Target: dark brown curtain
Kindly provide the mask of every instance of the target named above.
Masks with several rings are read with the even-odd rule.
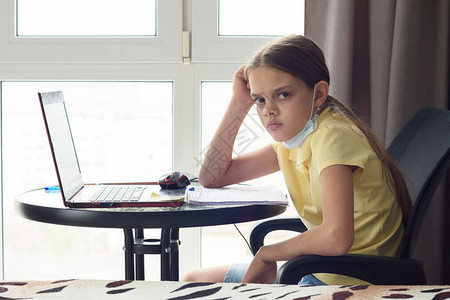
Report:
[[[421,108],[427,106],[449,109],[449,18],[450,0],[306,0],[306,19],[305,34],[317,42],[324,51],[331,74],[330,94],[352,108],[369,123],[373,131],[385,145],[388,145],[405,123]],[[446,239],[450,241],[449,217],[444,214],[450,213],[450,200],[445,191],[447,184],[443,183],[438,192],[438,201],[434,201],[429,213],[423,239],[419,244],[424,244],[417,249],[417,258],[424,260],[428,283],[450,283],[450,246]],[[429,248],[434,248],[432,254]]]

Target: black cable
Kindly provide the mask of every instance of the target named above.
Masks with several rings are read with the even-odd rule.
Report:
[[[233,224],[236,229],[241,236],[243,238],[247,245],[250,251],[250,253],[253,253],[251,247],[249,243],[245,237],[241,232],[237,226],[236,224]]]

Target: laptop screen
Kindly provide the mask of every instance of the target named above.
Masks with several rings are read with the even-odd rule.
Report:
[[[83,182],[69,123],[62,92],[52,92],[48,93],[39,93],[39,97],[41,102],[41,106],[47,130],[47,132],[60,185],[65,200],[70,200],[83,186]]]

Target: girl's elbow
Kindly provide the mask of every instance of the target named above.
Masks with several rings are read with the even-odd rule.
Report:
[[[346,255],[351,248],[353,244],[354,240],[354,233],[353,231],[351,232],[344,233],[338,234],[333,234],[333,238],[329,239],[333,241],[333,245],[329,248],[334,250],[332,250],[332,255],[335,256],[339,256]]]
[[[204,187],[209,188],[214,187],[213,185],[214,181],[207,177],[200,174],[199,173],[198,180],[199,184]]]
[[[339,256],[347,254],[350,249],[352,248],[354,239],[353,234],[350,236],[342,236],[336,241],[335,248],[336,252],[336,256]]]
[[[206,188],[215,188],[220,187],[222,186],[217,178],[215,178],[211,176],[204,175],[200,173],[198,176],[198,183],[202,186]]]
[[[353,239],[344,239],[337,243],[336,248],[336,256],[339,256],[346,255],[351,248],[353,244]]]

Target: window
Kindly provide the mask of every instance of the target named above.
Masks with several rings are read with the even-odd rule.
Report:
[[[7,278],[12,279],[31,278],[29,279],[57,278],[62,274],[71,278],[86,278],[86,265],[94,265],[98,267],[89,269],[89,275],[95,278],[123,278],[123,265],[121,249],[122,239],[122,230],[87,229],[45,224],[25,220],[14,211],[12,199],[19,193],[35,188],[57,184],[56,176],[36,91],[46,91],[63,90],[66,102],[66,106],[84,182],[110,182],[143,181],[149,178],[157,178],[172,168],[172,82],[3,82],[2,87],[3,167],[4,178],[3,185],[4,238],[8,242],[4,244],[4,271]],[[36,266],[37,270],[32,269],[36,261],[45,264],[45,268]],[[149,272],[149,278],[157,279],[158,272]]]
[[[42,36],[76,37],[85,36],[156,36],[156,1],[146,0],[130,0],[126,1],[114,0],[99,0],[93,1],[87,0],[69,1],[47,0],[17,0],[17,36],[21,37]]]
[[[224,14],[228,1],[197,0],[193,1],[163,0],[148,1],[140,0],[114,0],[72,1],[80,7],[89,4],[91,13],[105,5],[109,8],[98,14],[98,18],[113,16],[116,4],[124,3],[132,9],[123,12],[137,20],[129,26],[95,28],[95,21],[86,27],[77,26],[58,31],[54,27],[40,28],[26,25],[26,6],[39,2],[42,8],[48,5],[55,7],[61,1],[51,0],[0,0],[0,92],[1,102],[2,176],[3,241],[4,256],[1,261],[5,279],[51,279],[71,276],[79,278],[123,278],[123,231],[111,229],[79,228],[39,223],[27,220],[16,214],[12,207],[14,196],[29,189],[54,184],[56,180],[36,93],[40,91],[63,90],[85,181],[112,180],[155,180],[172,169],[196,174],[199,170],[202,154],[229,100],[232,76],[236,69],[273,36],[248,36],[256,32],[236,33],[219,24],[218,12]],[[250,252],[232,225],[204,227],[202,235],[200,229],[181,229],[180,275],[193,268],[249,260]],[[253,110],[240,133],[236,155],[267,143],[271,140],[260,127],[257,115]],[[159,257],[150,255],[146,259],[146,280],[159,280]],[[182,30],[191,31],[191,64],[182,64]],[[110,145],[118,140],[137,142],[139,146],[134,149],[118,147],[102,153],[99,149],[100,142]],[[216,246],[235,243],[240,250],[226,255],[214,251]],[[264,179],[271,183],[284,185],[280,173]],[[253,223],[237,224],[246,237]],[[142,160],[142,167],[130,169],[124,163]],[[111,161],[117,161],[124,172],[110,171]],[[303,18],[303,1],[298,9],[290,9]],[[287,32],[301,32],[302,28],[291,28],[271,35]],[[159,235],[158,231],[146,231],[146,235]],[[261,8],[269,4],[265,1],[257,2]],[[21,261],[28,264],[26,269],[22,268]],[[92,261],[84,262],[91,255]],[[285,4],[285,0],[276,3]]]
[[[303,10],[302,1],[294,0],[282,0],[278,1],[266,0],[249,0],[245,1],[235,0],[218,0],[218,36],[279,36],[294,33],[303,33],[304,29]]]
[[[222,0],[218,1],[202,0],[197,0],[192,2],[192,61],[197,62],[246,62],[256,50],[275,37],[292,33],[304,34],[304,0],[286,0],[274,1],[266,0],[262,1],[254,0],[239,1],[235,0]]]

